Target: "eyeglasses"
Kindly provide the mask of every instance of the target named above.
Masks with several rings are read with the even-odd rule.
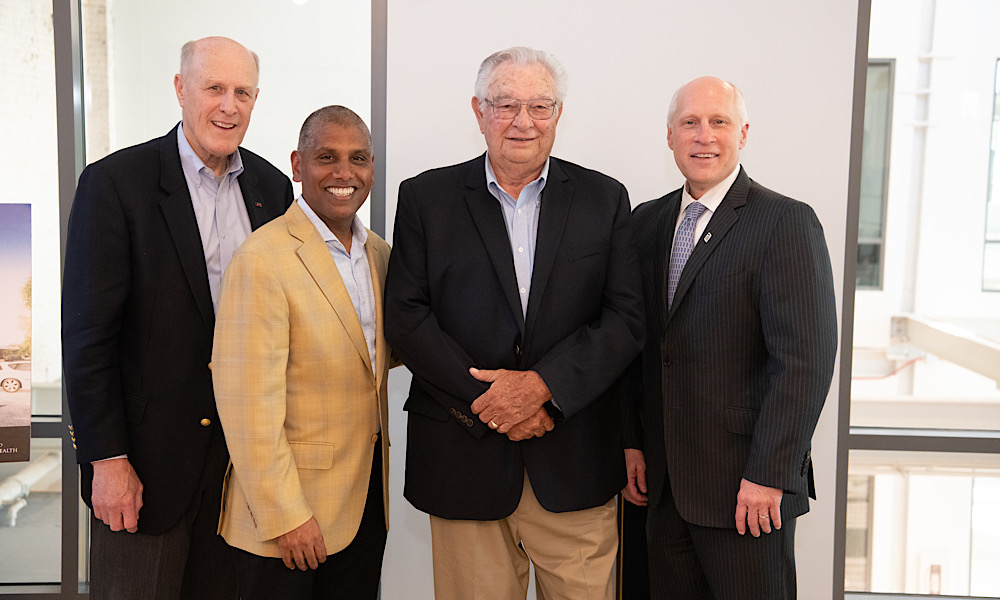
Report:
[[[526,107],[529,117],[538,120],[547,120],[553,116],[557,103],[551,100],[543,98],[526,99],[506,98],[497,98],[492,101],[486,100],[486,103],[492,107],[494,116],[500,119],[513,119],[520,113],[522,105]]]

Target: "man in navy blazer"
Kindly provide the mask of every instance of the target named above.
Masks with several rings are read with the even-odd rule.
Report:
[[[94,510],[91,525],[91,598],[166,599],[236,598],[236,581],[229,548],[216,533],[228,454],[215,406],[210,369],[216,303],[225,265],[249,231],[282,214],[292,200],[290,181],[266,160],[240,147],[256,99],[259,68],[256,55],[228,38],[207,38],[185,44],[175,87],[183,121],[163,137],[115,153],[87,167],[81,175],[69,221],[64,272],[62,314],[65,381],[84,500]]]
[[[414,374],[409,394],[405,496],[415,507],[430,514],[436,599],[525,598],[530,558],[542,598],[613,598],[613,567],[617,545],[615,496],[626,483],[617,398],[607,391],[641,349],[644,329],[639,274],[629,226],[630,207],[624,186],[609,177],[550,156],[563,99],[565,73],[550,54],[526,48],[512,48],[487,57],[480,68],[472,107],[486,140],[487,154],[464,163],[429,171],[400,184],[392,253],[386,281],[385,333],[393,349]]]
[[[668,115],[668,144],[687,183],[681,189],[636,207],[633,216],[646,305],[647,327],[646,346],[634,370],[634,396],[642,399],[642,419],[632,418],[626,436],[629,483],[623,494],[633,503],[649,505],[647,524],[651,597],[683,600],[774,600],[795,598],[794,519],[809,510],[808,497],[814,497],[810,442],[830,385],[837,346],[836,311],[830,261],[821,225],[811,207],[768,190],[750,179],[739,163],[739,152],[746,143],[749,124],[741,91],[730,83],[707,76],[686,84],[673,96]]]

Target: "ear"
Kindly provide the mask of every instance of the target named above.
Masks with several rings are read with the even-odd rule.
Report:
[[[746,144],[748,137],[749,123],[746,123],[741,130],[741,138],[739,148],[743,149]]]
[[[481,133],[485,134],[485,115],[481,108],[479,99],[474,95],[471,100],[471,105],[478,122]]]
[[[178,102],[182,108],[184,104],[183,99],[184,94],[183,83],[183,79],[179,73],[175,74],[173,82]]]
[[[293,176],[293,181],[298,182],[302,181],[300,172],[301,162],[301,157],[297,150],[291,152],[290,158]]]
[[[668,124],[667,131],[667,142],[668,146],[672,151],[673,149],[672,136],[672,129]]]

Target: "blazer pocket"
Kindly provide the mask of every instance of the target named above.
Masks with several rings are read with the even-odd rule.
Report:
[[[573,261],[595,255],[604,255],[609,251],[610,245],[610,240],[605,239],[595,243],[591,242],[580,244],[575,244],[567,246],[566,255],[567,261]]]
[[[741,287],[747,285],[751,282],[751,276],[749,271],[741,271],[713,279],[700,279],[699,282],[702,286],[703,293],[710,294],[721,292]]]
[[[759,414],[758,410],[730,406],[726,406],[724,412],[727,430],[732,433],[749,436],[753,435],[756,422]]]
[[[289,442],[297,469],[308,469],[327,470],[333,467],[335,451],[334,445],[327,443],[301,442]]]

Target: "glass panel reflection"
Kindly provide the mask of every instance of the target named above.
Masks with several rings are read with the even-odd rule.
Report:
[[[30,462],[0,463],[0,556],[0,584],[58,584],[60,580],[61,518],[62,479],[61,474],[61,439],[35,439],[31,440]]]
[[[847,519],[848,526],[845,589],[851,591],[985,597],[1000,597],[1000,575],[995,567],[1000,563],[1000,521],[996,517],[1000,504],[1000,455],[918,452],[852,451],[850,455]]]

